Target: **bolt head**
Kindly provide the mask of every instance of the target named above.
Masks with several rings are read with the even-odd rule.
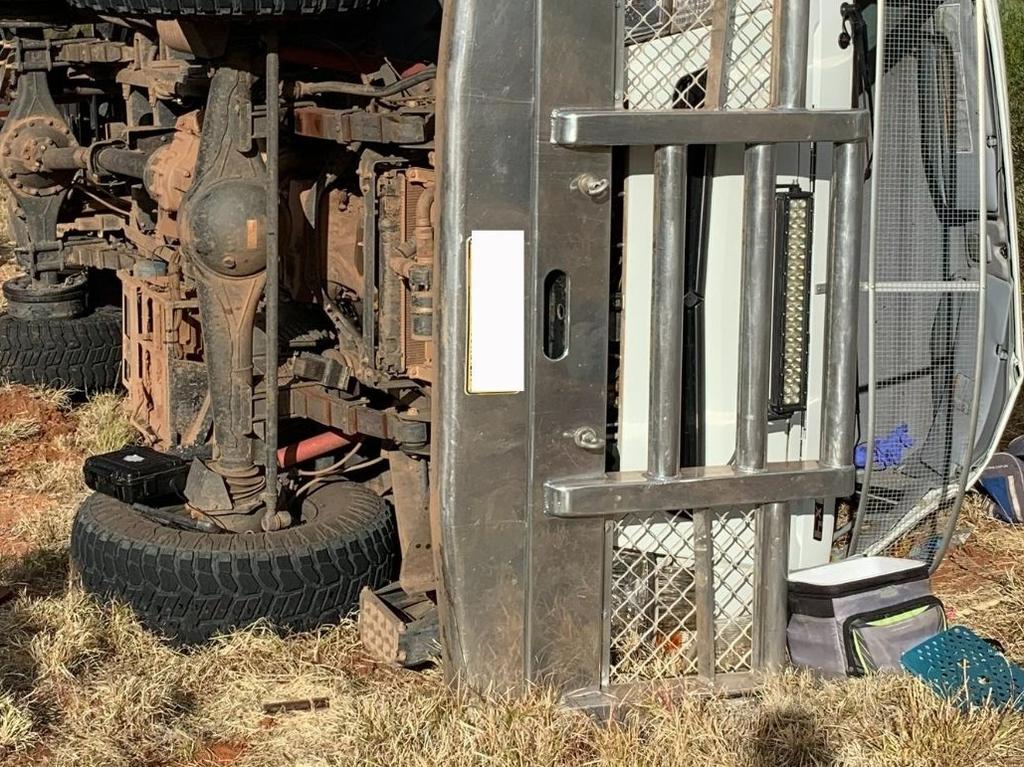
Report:
[[[222,263],[224,267],[230,269],[234,269],[236,265],[236,261],[232,256],[227,256],[222,259]]]

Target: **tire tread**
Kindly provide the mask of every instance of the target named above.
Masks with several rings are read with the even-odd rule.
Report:
[[[85,317],[68,320],[21,320],[8,315],[0,315],[0,379],[30,385],[66,386],[85,393],[105,392],[118,388],[121,382],[122,344],[122,329],[121,310],[113,307],[101,307]]]
[[[356,606],[363,587],[379,588],[391,582],[398,568],[397,534],[393,515],[384,500],[362,487],[346,485],[344,502],[323,510],[311,523],[278,533],[247,535],[210,535],[166,528],[142,516],[115,499],[98,494],[91,495],[79,509],[72,531],[71,555],[87,591],[99,597],[125,602],[135,610],[145,626],[183,644],[195,644],[263,618],[281,630],[305,631],[345,618]]]

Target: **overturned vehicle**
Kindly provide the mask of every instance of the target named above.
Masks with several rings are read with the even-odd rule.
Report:
[[[600,705],[638,683],[669,682],[743,690],[784,659],[787,573],[847,557],[896,551],[938,565],[950,540],[964,495],[997,443],[1021,381],[1020,299],[1005,86],[997,10],[984,1],[634,0],[628,2],[437,0],[52,0],[0,6],[13,93],[0,147],[21,276],[4,286],[10,310],[0,321],[0,366],[7,377],[93,390],[122,385],[140,445],[86,462],[86,479],[96,491],[77,512],[71,554],[89,591],[128,602],[151,629],[188,644],[261,619],[297,631],[338,620],[359,607],[362,638],[378,658],[415,665],[442,648],[449,671],[481,687],[550,682],[582,705]]]

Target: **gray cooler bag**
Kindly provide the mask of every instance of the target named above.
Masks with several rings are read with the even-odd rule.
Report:
[[[932,594],[927,566],[919,561],[882,557],[863,557],[791,573],[789,580],[790,619],[787,632],[790,658],[794,666],[810,669],[829,677],[866,674],[875,671],[900,669],[900,657],[905,651],[946,629],[945,611],[940,601]]]

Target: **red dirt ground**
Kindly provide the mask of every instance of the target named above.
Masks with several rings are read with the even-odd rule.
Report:
[[[8,446],[0,452],[0,556],[17,556],[25,553],[30,545],[16,537],[12,528],[27,511],[39,512],[55,505],[52,498],[14,485],[11,480],[19,468],[34,462],[59,460],[68,457],[70,451],[59,443],[59,438],[73,432],[74,426],[68,415],[52,405],[33,396],[27,387],[16,385],[0,389],[0,422],[24,418],[40,428],[37,434]]]

